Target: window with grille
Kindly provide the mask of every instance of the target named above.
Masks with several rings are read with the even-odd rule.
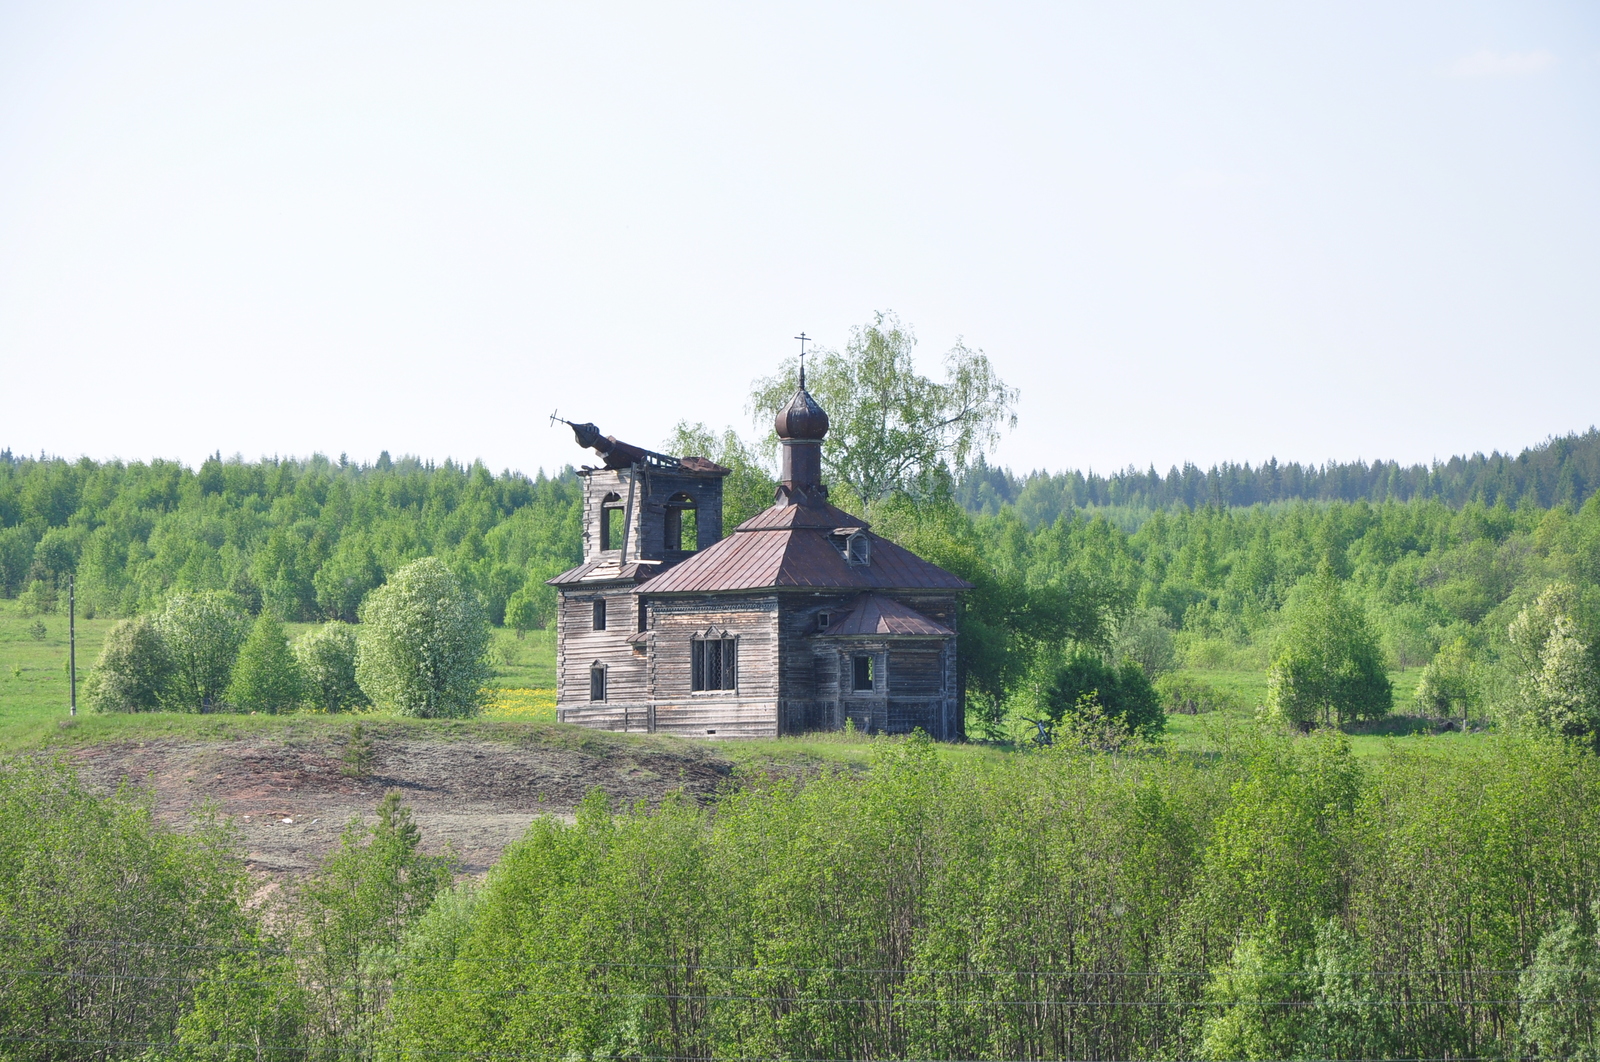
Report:
[[[591,669],[590,701],[602,702],[606,700],[606,668],[601,665],[593,665]]]
[[[737,688],[737,640],[731,637],[721,638],[697,638],[692,641],[692,691],[718,690],[733,690]]]

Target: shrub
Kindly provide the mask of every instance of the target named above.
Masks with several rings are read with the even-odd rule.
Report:
[[[1415,701],[1419,709],[1434,716],[1464,718],[1479,704],[1481,685],[1470,646],[1463,637],[1440,649],[1424,670],[1415,692]]]
[[[0,999],[0,1037],[7,1059],[36,1060],[84,1057],[137,1057],[141,1044],[169,1041],[194,981],[221,951],[238,944],[250,925],[241,903],[248,880],[229,829],[206,819],[180,832],[157,822],[148,803],[121,794],[107,798],[90,793],[65,765],[16,761],[0,764],[0,933],[8,969]],[[111,1043],[107,1048],[80,1047],[60,1042]]]
[[[294,643],[293,651],[304,684],[303,696],[310,705],[328,712],[346,711],[369,706],[370,702],[356,680],[357,639],[356,629],[350,624],[334,621],[306,633]]]
[[[125,712],[154,711],[160,707],[173,673],[173,666],[165,641],[153,620],[147,615],[119,621],[108,633],[99,658],[85,684],[85,700],[91,710],[99,712]]]
[[[208,711],[220,706],[228,687],[237,655],[247,633],[249,619],[234,604],[230,596],[215,590],[197,593],[179,593],[172,596],[154,621],[168,649],[172,665],[172,675],[167,687],[164,706],[179,711]]]
[[[1157,735],[1165,728],[1165,715],[1154,688],[1138,663],[1127,658],[1118,666],[1109,665],[1097,654],[1080,651],[1055,668],[1045,692],[1045,709],[1052,724],[1059,724],[1091,709],[1097,725],[1102,719],[1126,728],[1130,732],[1149,739]]]
[[[302,685],[298,665],[289,647],[280,622],[268,612],[263,612],[255,622],[238,655],[227,694],[228,704],[242,711],[270,713],[292,710],[301,699]]]
[[[401,568],[387,584],[370,594],[363,606],[356,669],[359,686],[376,706],[403,714],[424,717],[453,717],[473,715],[480,709],[489,672],[486,656],[489,638],[488,626],[476,601],[441,561],[426,557]]]
[[[1302,728],[1332,721],[1339,723],[1384,716],[1392,709],[1393,695],[1377,640],[1361,607],[1347,597],[1337,576],[1326,568],[1298,585],[1285,610],[1286,623],[1276,658],[1269,672],[1267,708],[1269,716]]]
[[[1153,684],[1167,714],[1198,714],[1241,707],[1242,703],[1238,696],[1195,677],[1169,673],[1162,676]]]

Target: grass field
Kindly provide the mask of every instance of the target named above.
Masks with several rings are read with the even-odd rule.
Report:
[[[23,617],[16,601],[0,599],[0,751],[49,744],[64,737],[68,719],[68,626],[65,614]],[[495,722],[555,724],[555,631],[531,631],[521,640],[511,630],[494,630],[491,654],[493,670],[484,718]],[[83,683],[114,620],[78,618],[77,647],[80,713],[71,740],[116,739],[121,735],[241,733],[258,726],[273,729],[283,724],[233,715],[205,716],[159,713],[142,716],[95,717],[81,705]],[[1185,673],[1231,694],[1238,708],[1207,715],[1170,715],[1166,732],[1173,748],[1198,752],[1212,743],[1216,727],[1252,718],[1267,694],[1265,672],[1216,670]],[[1395,713],[1391,719],[1351,736],[1357,755],[1379,755],[1394,742],[1426,741],[1430,747],[1446,750],[1474,741],[1474,735],[1455,733],[1424,735],[1433,728],[1411,715],[1420,668],[1394,673]],[[868,757],[869,741],[840,735],[815,735],[749,743],[734,757],[759,759],[797,754],[840,763],[857,763]],[[973,744],[960,754],[986,758],[1004,756],[1006,749]],[[293,639],[313,625],[287,624],[287,632]]]

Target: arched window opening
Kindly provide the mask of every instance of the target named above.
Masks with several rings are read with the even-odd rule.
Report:
[[[599,550],[605,550],[620,548],[622,542],[624,521],[626,517],[621,498],[616,492],[606,493],[602,500],[599,534],[600,539]]]
[[[664,526],[664,548],[669,551],[695,551],[698,547],[697,502],[686,493],[680,492],[667,499]]]

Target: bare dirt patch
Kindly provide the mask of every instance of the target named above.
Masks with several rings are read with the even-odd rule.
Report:
[[[297,878],[320,863],[352,816],[370,817],[386,790],[399,790],[412,810],[427,851],[454,850],[467,874],[484,873],[539,814],[565,816],[596,786],[610,795],[614,806],[643,802],[654,805],[675,791],[706,802],[729,781],[733,765],[710,749],[688,744],[582,742],[563,745],[531,737],[524,740],[436,739],[412,731],[397,734],[369,733],[372,757],[369,776],[358,779],[344,775],[344,739],[329,734],[313,740],[252,737],[228,741],[169,738],[90,745],[62,751],[89,784],[107,791],[125,783],[152,789],[157,816],[181,828],[207,803],[240,828],[251,871],[272,878]]]

